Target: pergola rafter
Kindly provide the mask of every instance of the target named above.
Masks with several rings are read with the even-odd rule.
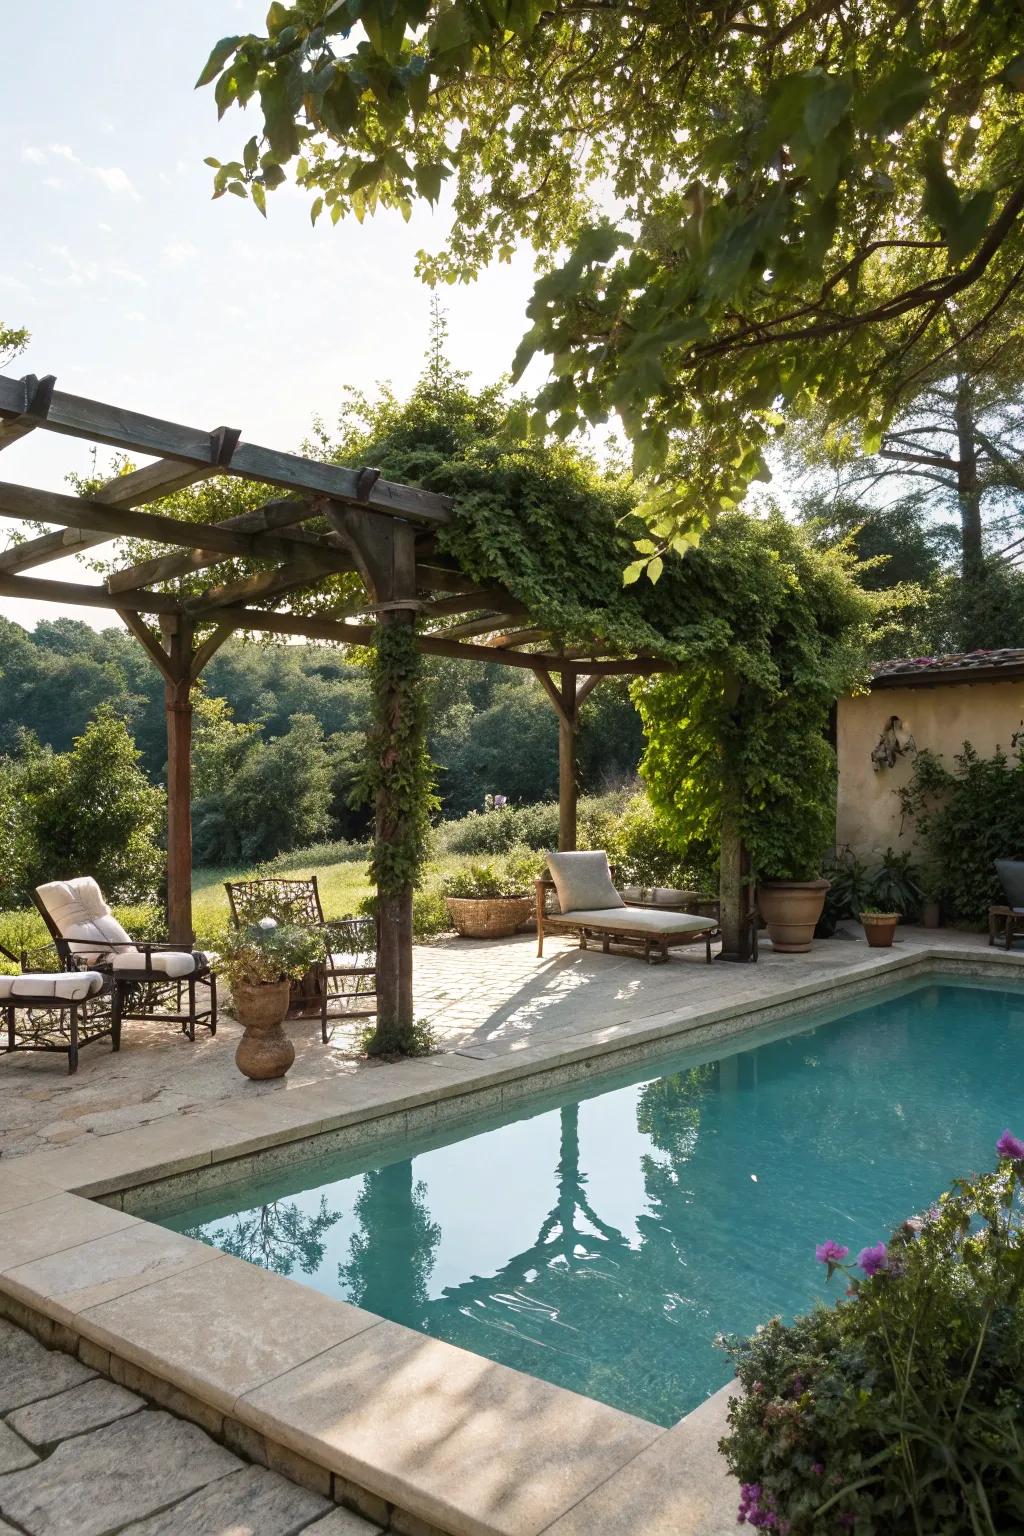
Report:
[[[191,688],[216,650],[235,631],[292,636],[341,644],[372,645],[381,626],[428,624],[416,637],[422,653],[528,669],[536,675],[558,710],[560,746],[560,846],[575,847],[578,706],[601,678],[663,672],[668,664],[651,657],[619,656],[597,636],[590,648],[566,647],[513,594],[474,579],[437,548],[435,532],[453,517],[450,498],[384,479],[376,469],[343,467],[246,443],[234,428],[205,431],[65,393],[31,375],[22,380],[0,377],[0,450],[32,431],[50,431],[153,457],[154,462],[112,480],[87,497],[75,497],[0,481],[0,516],[56,527],[0,552],[0,595],[104,608],[118,613],[164,677],[168,736],[168,915],[172,939],[191,941]],[[264,483],[278,492],[259,507],[214,523],[193,523],[144,507],[190,485],[218,474]],[[380,917],[380,1006],[400,1018],[411,1018],[411,889]],[[22,574],[71,553],[82,553],[120,537],[164,547],[157,553],[109,575],[102,585],[85,585]],[[330,611],[309,615],[289,609],[289,600],[339,574],[359,575],[366,595],[341,596]],[[239,559],[256,564],[257,570],[212,581],[200,596],[184,599],[164,589],[166,583]],[[156,617],[159,633],[143,616]]]

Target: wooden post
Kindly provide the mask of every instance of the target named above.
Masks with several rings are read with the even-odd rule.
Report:
[[[165,710],[167,734],[167,911],[169,937],[172,942],[191,947],[194,940],[192,914],[191,757],[192,719],[191,689],[192,626],[184,617],[165,616],[160,620],[170,675],[165,677]]]
[[[346,543],[375,605],[377,621],[383,629],[413,630],[417,612],[415,532],[411,524],[367,510],[325,503],[324,510],[330,523]],[[396,893],[377,892],[377,1047],[383,1052],[405,1049],[414,1024],[413,965],[413,887],[411,882]],[[375,833],[378,844],[401,844],[409,828],[388,795],[380,791],[375,808]],[[385,760],[394,754],[402,701],[399,689],[390,689],[379,705],[379,721],[385,729],[377,748]]]
[[[567,668],[563,670],[561,689],[562,709],[559,713],[559,851],[573,851],[577,845],[577,755],[578,709],[576,690],[576,671]]]
[[[722,936],[721,960],[749,961],[752,954],[752,933],[749,914],[751,909],[751,894],[749,884],[750,856],[742,841],[738,819],[732,812],[723,815],[721,834],[720,897],[720,924]]]

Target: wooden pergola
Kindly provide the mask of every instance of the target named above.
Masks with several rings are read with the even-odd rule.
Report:
[[[577,741],[580,703],[604,677],[670,671],[669,664],[652,657],[614,655],[596,636],[588,648],[568,647],[535,620],[516,596],[498,586],[483,587],[436,548],[436,531],[453,516],[449,498],[386,479],[374,468],[348,468],[247,443],[233,427],[202,430],[56,390],[54,376],[0,377],[0,450],[35,430],[54,432],[153,459],[152,463],[111,480],[86,498],[0,482],[0,516],[55,527],[0,552],[0,596],[110,609],[120,617],[164,678],[168,752],[167,900],[169,933],[175,942],[191,943],[191,691],[206,664],[235,630],[358,645],[372,644],[380,626],[418,627],[417,644],[422,653],[529,669],[538,679],[559,716],[559,847],[570,850],[576,843]],[[182,488],[221,474],[264,484],[275,491],[260,508],[208,525],[140,509]],[[380,1008],[411,1020],[412,889],[380,913],[378,961]],[[150,541],[168,551],[89,586],[24,574],[51,561],[93,548],[122,536]],[[289,598],[340,571],[360,576],[366,596],[314,618],[289,611]],[[211,568],[231,556],[258,562],[261,569],[238,580],[211,585],[195,598],[183,599],[156,588],[172,579]],[[740,919],[738,885],[735,925],[723,910],[725,951],[744,957],[747,927]]]

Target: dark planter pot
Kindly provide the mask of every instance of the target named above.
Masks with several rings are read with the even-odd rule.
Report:
[[[799,953],[811,950],[816,925],[820,919],[830,882],[824,879],[809,881],[764,882],[757,887],[757,902],[775,952]]]
[[[235,1059],[239,1071],[254,1081],[282,1078],[293,1064],[295,1053],[294,1045],[281,1028],[289,1006],[290,984],[287,980],[277,983],[254,985],[236,983],[232,989],[233,1009],[236,1018],[245,1030],[236,1050]]]

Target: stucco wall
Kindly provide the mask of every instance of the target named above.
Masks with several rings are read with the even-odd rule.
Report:
[[[900,851],[914,845],[911,827],[900,834],[900,811],[894,790],[909,781],[913,766],[910,755],[898,758],[894,767],[874,771],[871,756],[891,715],[898,716],[920,749],[927,748],[940,755],[949,767],[966,739],[985,757],[999,746],[1009,752],[1011,735],[1019,729],[1024,718],[1024,680],[876,689],[865,695],[840,700],[837,713],[838,796],[837,817],[837,844],[849,844],[859,856],[871,856],[890,846]]]

